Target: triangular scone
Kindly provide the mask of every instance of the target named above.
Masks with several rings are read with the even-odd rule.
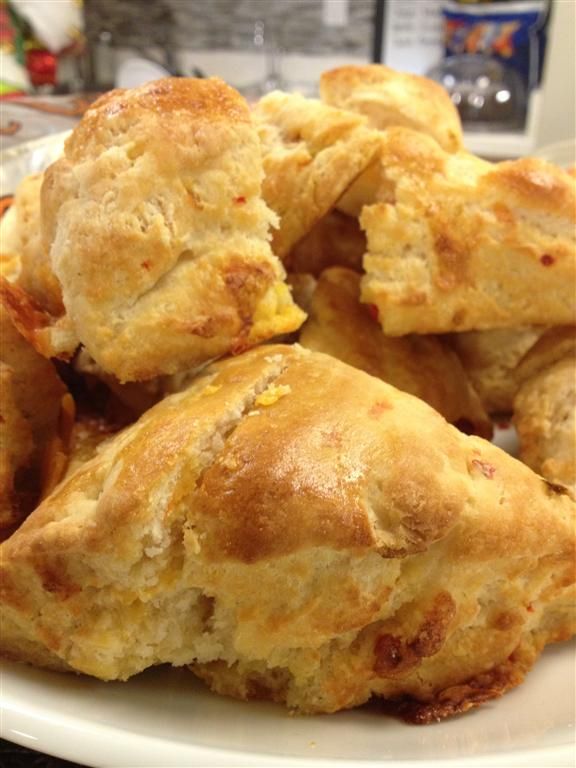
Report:
[[[455,152],[463,147],[463,135],[460,117],[446,90],[438,83],[428,78],[395,70],[379,64],[345,66],[324,72],[320,79],[320,95],[323,102],[336,107],[365,115],[372,127],[382,130],[391,126],[405,126],[432,136],[442,148],[449,152]]]
[[[365,276],[362,286],[362,301],[375,305],[385,334],[389,335],[477,330],[530,324],[547,325],[574,323],[576,312],[576,184],[564,171],[544,161],[528,158],[493,164],[463,152],[452,154],[444,152],[433,139],[408,129],[391,128],[383,133],[381,155],[383,179],[378,202],[363,209],[360,222],[367,235],[368,249],[364,259]]]
[[[375,158],[379,145],[378,132],[368,129],[366,118],[323,104],[318,100],[276,91],[267,95],[258,102],[253,113],[263,145],[265,175],[263,190],[265,200],[280,218],[279,228],[273,235],[273,250],[283,260],[299,240],[311,230],[313,225],[329,211],[351,183]]]
[[[313,293],[308,312],[309,316],[300,333],[299,341],[304,347],[331,355],[427,402],[446,418],[467,433],[491,438],[492,424],[469,380],[457,355],[443,339],[433,336],[413,335],[400,338],[386,337],[367,306],[359,303],[361,276],[349,269],[334,267],[323,272]]]
[[[166,398],[109,443],[54,491],[1,548],[1,651],[13,658],[89,674],[104,679],[124,679],[154,664],[190,665],[217,690],[242,697],[267,696],[306,712],[332,711],[360,704],[373,695],[414,701],[411,716],[424,721],[467,709],[519,683],[546,643],[568,638],[574,629],[574,500],[487,441],[461,434],[426,404],[328,356],[291,346],[261,347],[206,369],[186,391]]]
[[[269,247],[270,227],[277,219],[260,196],[263,174],[260,144],[245,99],[219,79],[168,78],[130,90],[116,90],[104,95],[89,109],[66,143],[63,157],[46,170],[42,193],[43,234],[50,247],[52,266],[61,285],[66,311],[79,340],[103,369],[123,380],[139,380],[187,369],[228,352],[240,350],[299,327],[305,315],[292,302],[282,266]]]
[[[513,420],[519,437],[519,458],[529,466],[552,482],[562,483],[576,492],[576,326],[551,329],[544,334],[527,353],[521,361],[515,373],[519,388],[514,399],[514,413]]]

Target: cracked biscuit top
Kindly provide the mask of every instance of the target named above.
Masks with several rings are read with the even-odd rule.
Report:
[[[320,92],[322,100],[328,104],[365,115],[372,127],[383,130],[391,126],[405,126],[432,136],[445,151],[454,153],[463,147],[463,137],[460,117],[446,90],[438,83],[428,78],[408,73],[400,72],[379,64],[344,66],[324,72],[320,80]]]
[[[167,78],[128,91],[116,90],[104,95],[89,109],[66,143],[63,157],[47,170],[42,190],[43,237],[50,250],[51,265],[60,283],[68,322],[76,336],[102,368],[122,380],[141,380],[186,369],[231,351],[238,351],[280,333],[298,328],[304,316],[291,300],[281,265],[271,252],[269,239],[276,217],[261,198],[262,170],[260,144],[246,103],[237,92],[218,79]]]
[[[574,287],[576,280],[576,186],[567,172],[543,160],[527,158],[491,164],[464,151],[447,154],[430,137],[406,128],[391,128],[382,134],[380,161],[381,173],[374,203],[363,208],[360,221],[368,239],[363,264],[362,301],[376,305],[384,332],[390,336],[482,330],[529,325],[561,325],[575,323]]]
[[[13,658],[82,672],[104,679],[124,679],[154,664],[189,665],[217,691],[241,697],[264,696],[305,712],[332,711],[364,702],[373,695],[416,701],[415,717],[425,720],[464,710],[517,684],[547,642],[567,638],[574,627],[574,503],[562,488],[550,484],[488,442],[461,434],[425,403],[335,359],[297,346],[264,346],[209,367],[183,391],[152,407],[138,422],[110,440],[51,494],[1,547],[0,649]]]
[[[262,97],[254,109],[253,116],[262,144],[265,175],[262,192],[267,203],[279,216],[279,226],[273,235],[273,251],[289,266],[289,253],[335,205],[345,191],[376,157],[379,147],[379,133],[368,127],[368,121],[363,116],[327,105],[317,99],[307,98],[299,94],[274,91]]]

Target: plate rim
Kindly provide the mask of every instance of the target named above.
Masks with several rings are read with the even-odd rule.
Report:
[[[10,147],[4,149],[0,149],[0,164],[13,161],[23,155],[26,155],[46,145],[59,143],[63,143],[69,136],[72,132],[72,128],[67,130],[52,133],[33,139],[28,140]]]
[[[278,768],[336,768],[343,765],[352,768],[440,768],[447,765],[456,768],[510,768],[516,766],[524,768],[572,768],[576,755],[575,722],[562,727],[563,742],[540,746],[494,750],[475,755],[431,755],[424,758],[416,757],[341,758],[260,752],[187,741],[176,741],[168,736],[144,734],[127,725],[88,719],[85,715],[58,709],[47,712],[45,706],[25,697],[23,692],[5,690],[4,670],[17,675],[20,668],[25,667],[34,675],[48,672],[56,677],[59,673],[38,669],[22,663],[0,660],[0,692],[3,698],[0,713],[0,737],[30,749],[95,768],[107,767],[120,768],[180,768],[184,765],[213,767],[268,766]],[[565,648],[576,662],[576,641],[572,639],[564,643],[553,644],[550,648]],[[243,702],[227,699],[230,703],[242,706]],[[221,699],[218,695],[206,689],[206,694]],[[113,761],[106,759],[107,754],[114,753]],[[417,729],[436,726],[408,726]]]

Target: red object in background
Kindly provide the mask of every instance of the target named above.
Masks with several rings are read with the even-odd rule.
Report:
[[[57,66],[57,56],[47,50],[34,49],[26,52],[26,66],[30,79],[32,85],[36,87],[46,85],[50,85],[54,86],[56,84]]]

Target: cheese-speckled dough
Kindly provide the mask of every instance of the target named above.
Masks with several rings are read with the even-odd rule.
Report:
[[[306,235],[316,223],[330,211],[344,192],[361,172],[365,170],[376,157],[379,147],[379,133],[368,128],[367,119],[362,116],[326,105],[316,99],[306,98],[300,94],[275,91],[260,99],[253,113],[263,147],[265,174],[263,192],[266,202],[279,216],[279,227],[273,234],[273,250],[284,261],[298,241]]]
[[[123,381],[147,379],[184,370],[232,351],[238,351],[279,334],[295,330],[305,317],[292,301],[281,264],[270,249],[270,227],[277,219],[261,198],[262,162],[260,145],[245,99],[219,79],[167,78],[129,90],[118,90],[105,94],[89,109],[66,143],[63,157],[47,169],[42,189],[42,228],[54,271],[61,285],[66,312],[78,339],[103,369]]]
[[[541,160],[528,158],[492,164],[465,152],[446,154],[431,137],[403,128],[389,128],[382,136],[381,159],[383,178],[377,203],[363,208],[360,224],[367,234],[368,250],[363,262],[366,273],[362,288],[362,300],[377,306],[384,333],[395,336],[411,333],[436,333],[534,325],[561,325],[575,322],[576,316],[576,184],[563,170]]]
[[[520,385],[514,401],[514,413],[513,420],[519,437],[519,458],[550,481],[564,484],[576,492],[576,326],[551,329],[542,336],[520,362],[515,375]]]
[[[449,152],[455,152],[463,147],[463,134],[459,114],[446,90],[439,84],[428,78],[395,70],[379,64],[343,66],[323,73],[320,79],[320,94],[323,101],[330,105],[365,115],[372,127],[383,130],[391,126],[405,126],[432,136],[442,148]]]
[[[58,317],[64,310],[59,282],[52,269],[48,251],[43,242],[41,228],[41,189],[43,181],[43,173],[28,175],[19,184],[14,197],[13,208],[15,216],[15,233],[17,240],[15,248],[21,259],[21,267],[18,283],[37,303],[53,316]]]
[[[463,435],[426,404],[328,356],[294,347],[268,346],[207,368],[186,391],[164,399],[64,481],[1,548],[1,650],[12,658],[93,675],[105,680],[124,679],[154,664],[189,665],[217,691],[244,698],[265,696],[306,712],[327,712],[358,705],[374,695],[403,700],[405,715],[422,723],[473,707],[519,683],[546,643],[568,638],[574,629],[574,501],[559,487],[549,485],[527,467],[482,439]]]
[[[375,317],[370,316],[369,308],[359,302],[361,276],[345,268],[334,267],[323,272],[314,291],[308,311],[309,316],[300,333],[299,340],[302,345],[315,351],[327,353],[425,401],[441,413],[449,422],[454,423],[468,433],[491,437],[492,425],[456,354],[447,343],[438,337],[415,335],[399,338],[385,337]]]

